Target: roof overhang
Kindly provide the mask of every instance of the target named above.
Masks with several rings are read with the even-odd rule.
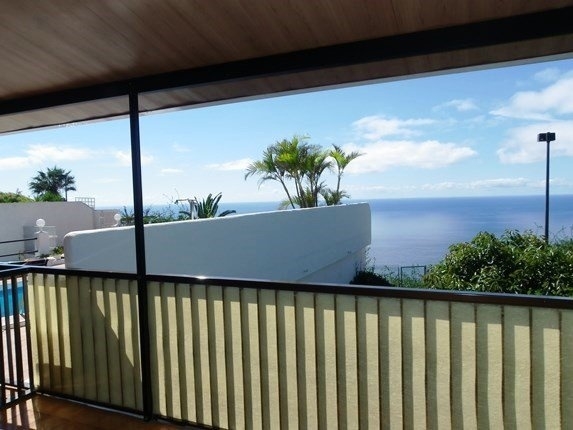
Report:
[[[128,115],[127,94],[137,92],[140,96],[139,106],[142,113],[210,104],[245,98],[388,79],[514,62],[570,57],[573,49],[573,1],[538,1],[510,0],[506,2],[461,0],[453,1],[392,0],[271,1],[195,2],[126,0],[121,2],[76,2],[72,9],[66,0],[39,2],[24,0],[3,5],[4,15],[15,19],[12,25],[0,26],[0,68],[3,78],[0,87],[0,133],[17,131]],[[141,50],[146,51],[142,59],[137,58]]]

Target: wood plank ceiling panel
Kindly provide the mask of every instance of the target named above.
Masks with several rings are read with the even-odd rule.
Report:
[[[227,0],[215,1],[193,0],[102,0],[98,1],[60,0],[0,1],[0,112],[3,103],[44,94],[57,94],[61,90],[83,88],[182,70],[188,70],[348,43],[443,28],[559,8],[573,5],[573,0],[532,1],[528,0],[293,0]],[[385,61],[275,76],[259,76],[234,82],[220,82],[189,89],[172,89],[143,95],[141,104],[145,111],[211,102],[376,79],[390,78],[548,55],[570,53],[573,49],[570,37],[564,36],[486,48],[392,59]],[[110,116],[126,113],[117,105],[100,100],[90,105],[60,108],[51,115],[47,112],[26,112],[23,119],[13,115],[0,117],[0,132],[53,124],[101,117],[104,108],[111,107]]]

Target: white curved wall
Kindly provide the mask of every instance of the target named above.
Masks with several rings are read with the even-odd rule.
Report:
[[[46,220],[46,226],[55,227],[56,245],[61,245],[66,234],[73,231],[109,227],[115,224],[113,217],[117,210],[95,210],[81,202],[28,202],[24,203],[0,203],[0,241],[25,239],[24,227],[30,227],[32,231],[36,231],[35,225],[38,218]],[[11,253],[23,252],[27,249],[24,241],[10,244],[3,244],[0,248],[0,255]],[[17,260],[16,256],[2,257],[0,261]]]
[[[371,241],[371,222],[369,204],[357,204],[232,216],[219,218],[146,225],[145,232],[147,272],[151,274],[186,274],[199,276],[249,278],[291,281],[324,282],[347,282],[353,278],[357,266],[364,264],[364,251]],[[72,269],[97,270],[124,272],[135,272],[134,227],[129,227],[116,228],[68,233],[64,240],[66,267]]]

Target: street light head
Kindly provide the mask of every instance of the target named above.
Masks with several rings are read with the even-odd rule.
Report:
[[[539,133],[538,136],[538,142],[548,142],[555,141],[556,139],[556,133],[546,132],[548,133]]]

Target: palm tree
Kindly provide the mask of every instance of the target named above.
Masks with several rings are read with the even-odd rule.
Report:
[[[362,155],[359,151],[354,151],[347,154],[339,145],[333,145],[333,149],[329,152],[329,156],[334,160],[337,170],[337,186],[335,191],[331,191],[329,195],[331,203],[329,204],[328,199],[325,197],[327,201],[327,205],[334,205],[340,204],[342,197],[350,197],[346,192],[340,189],[341,179],[345,169],[350,162]]]
[[[287,200],[281,203],[281,209],[291,205],[292,209],[297,206],[302,208],[319,206],[318,198],[321,194],[324,198],[327,205],[339,204],[343,197],[348,197],[347,193],[340,189],[341,178],[347,165],[361,154],[355,151],[347,154],[338,146],[334,145],[334,149],[326,152],[318,145],[312,145],[306,142],[308,136],[295,135],[290,139],[283,139],[268,147],[263,153],[263,159],[250,164],[247,168],[245,179],[254,175],[260,175],[259,185],[268,180],[274,180],[280,183],[287,196]],[[336,164],[337,172],[337,186],[336,191],[329,190],[321,179],[324,172],[333,169]],[[294,184],[294,192],[290,191],[287,184],[291,180]]]
[[[59,196],[62,200],[62,196],[59,190],[63,190],[65,194],[65,199],[67,202],[67,191],[76,191],[75,184],[75,178],[71,176],[71,172],[54,166],[54,168],[47,168],[46,172],[38,171],[38,174],[29,182],[29,187],[33,194],[39,197],[44,195]]]
[[[325,184],[321,181],[321,177],[325,170],[330,170],[332,167],[332,162],[327,160],[329,154],[317,146],[308,146],[309,150],[303,163],[306,186],[301,196],[306,203],[304,207],[318,207],[318,197],[323,189],[325,189]]]
[[[278,151],[277,144],[269,146],[263,153],[263,156],[261,160],[255,161],[248,165],[244,178],[246,179],[251,176],[257,175],[261,176],[258,182],[259,187],[266,181],[271,180],[279,182],[286,194],[290,205],[295,209],[295,204],[293,199],[286,184],[286,181],[289,177],[285,168],[285,162],[277,162],[277,155]]]
[[[206,199],[199,201],[195,197],[195,201],[197,201],[197,218],[206,218],[223,217],[230,214],[236,213],[236,210],[227,210],[217,215],[218,210],[219,202],[222,196],[221,192],[213,197],[210,192]]]

